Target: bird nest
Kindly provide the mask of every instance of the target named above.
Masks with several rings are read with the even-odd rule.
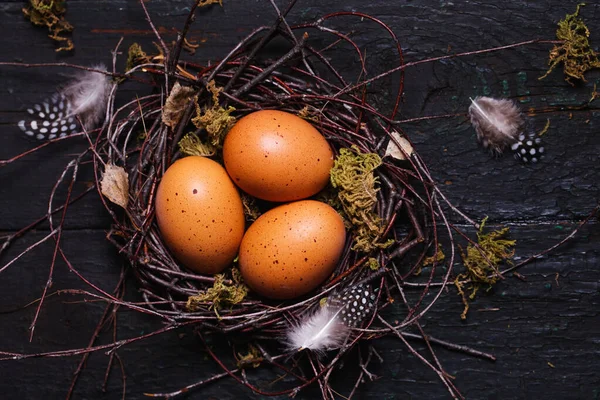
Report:
[[[289,327],[320,307],[323,299],[361,284],[371,285],[377,294],[375,308],[360,329],[355,329],[331,362],[322,365],[311,353],[308,357],[316,368],[314,377],[303,377],[294,385],[271,394],[293,393],[313,381],[326,381],[335,363],[359,341],[388,333],[397,334],[420,318],[432,304],[424,297],[432,290],[426,281],[418,287],[419,294],[401,322],[391,325],[380,317],[381,310],[403,295],[403,284],[421,265],[428,247],[437,239],[428,233],[435,224],[432,215],[440,210],[435,184],[418,156],[395,122],[403,90],[403,70],[399,68],[391,111],[384,115],[368,98],[366,77],[350,83],[326,56],[337,47],[352,49],[359,70],[367,70],[363,50],[349,36],[328,26],[331,21],[344,16],[369,20],[384,30],[397,52],[395,64],[401,67],[403,59],[399,42],[389,27],[373,17],[358,13],[334,13],[313,22],[295,26],[288,25],[282,15],[275,25],[256,29],[219,62],[206,66],[180,60],[186,29],[174,48],[160,46],[160,55],[147,55],[137,46],[130,48],[128,77],[149,81],[159,86],[155,94],[133,100],[113,113],[94,145],[98,180],[106,167],[124,169],[128,178],[128,198],[125,215],[109,202],[104,202],[115,221],[108,237],[130,261],[148,309],[174,324],[195,324],[199,335],[204,338],[214,333],[244,332],[244,336],[257,339],[271,337],[283,343]],[[274,109],[294,114],[309,122],[325,137],[335,154],[335,165],[331,173],[331,185],[314,197],[334,206],[346,220],[348,236],[343,254],[333,273],[318,289],[298,299],[277,302],[257,296],[246,288],[235,265],[216,276],[191,272],[175,259],[164,244],[156,221],[155,202],[157,187],[167,167],[180,158],[189,155],[203,155],[222,163],[220,147],[222,139],[235,121],[252,111]],[[268,355],[257,352],[245,363],[268,362],[278,365],[277,360],[295,355],[284,345],[278,345]],[[248,224],[266,209],[257,206],[254,198],[243,194]],[[328,42],[323,36],[330,36],[329,45],[318,48],[310,42],[311,34],[319,38],[319,43]],[[410,251],[417,248],[411,264],[399,263]],[[276,58],[268,45],[278,41]],[[431,277],[436,275],[437,261],[432,261]],[[433,299],[439,297],[443,287],[436,287]],[[328,397],[331,389],[327,383],[322,395]],[[266,393],[245,381],[255,392]],[[445,271],[447,280],[451,269]]]
[[[131,102],[112,116],[105,133],[94,144],[99,169],[122,167],[128,177],[128,198],[125,218],[109,203],[105,204],[115,218],[109,237],[129,259],[143,288],[146,301],[156,311],[176,319],[195,320],[212,329],[229,332],[245,329],[260,330],[262,326],[275,326],[284,321],[286,314],[315,305],[326,292],[349,285],[374,274],[383,275],[390,272],[389,263],[425,240],[422,226],[424,220],[415,210],[422,208],[420,194],[426,195],[427,189],[412,167],[416,166],[408,154],[404,154],[410,161],[400,162],[383,156],[388,142],[402,140],[391,124],[393,117],[381,114],[354,90],[344,90],[348,85],[342,78],[336,83],[323,79],[314,61],[319,59],[320,53],[290,33],[276,29],[273,33],[291,42],[291,50],[281,58],[263,63],[248,55],[261,49],[266,36],[254,34],[226,58],[211,68],[173,62],[172,72],[165,75],[165,64],[145,63],[130,70],[130,75],[140,71],[161,82],[161,92]],[[179,158],[194,154],[209,157],[222,163],[220,143],[227,130],[235,120],[253,111],[275,109],[297,115],[313,124],[327,140],[336,154],[336,162],[331,174],[332,185],[314,197],[335,206],[347,221],[349,239],[341,261],[328,281],[311,298],[282,305],[264,301],[250,293],[242,298],[236,295],[242,283],[231,270],[217,277],[190,272],[172,257],[163,242],[155,218],[156,189],[166,168]],[[242,194],[248,223],[264,211],[250,195]],[[400,237],[393,228],[399,219],[405,219],[413,227]]]

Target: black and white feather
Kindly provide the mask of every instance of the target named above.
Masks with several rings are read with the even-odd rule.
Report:
[[[471,100],[471,104],[468,111],[473,126],[477,134],[477,138],[484,148],[489,149],[493,155],[499,156],[508,148],[514,151],[515,157],[526,163],[539,161],[544,151],[541,145],[541,139],[532,132],[524,133],[527,126],[524,116],[515,102],[508,99],[498,99],[482,96]]]
[[[330,296],[327,300],[325,305],[306,317],[296,325],[290,327],[287,333],[287,343],[290,350],[301,350],[308,349],[318,352],[334,349],[341,347],[348,337],[352,328],[359,327],[372,312],[374,308],[375,296],[370,287],[362,284]]]
[[[77,116],[86,130],[94,129],[104,118],[110,91],[113,84],[108,75],[94,71],[83,71],[78,73],[73,81],[66,85],[55,94],[42,102],[27,109],[28,118],[18,122],[19,128],[28,136],[41,140],[67,136],[81,129],[78,122]],[[92,68],[106,72],[106,66],[100,65]]]
[[[536,136],[535,132],[530,132],[527,134],[523,133],[519,135],[518,140],[511,147],[515,154],[515,158],[519,159],[525,163],[536,163],[544,156],[545,150],[541,143],[541,138]]]

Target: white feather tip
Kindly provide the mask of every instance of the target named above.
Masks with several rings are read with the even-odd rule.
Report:
[[[299,323],[289,328],[287,334],[288,349],[298,351],[306,349],[321,353],[325,351],[341,347],[349,336],[351,328],[359,326],[371,312],[373,308],[375,297],[368,286],[358,285],[343,292],[330,296],[325,305],[306,317]]]
[[[77,74],[75,79],[64,87],[60,93],[68,100],[70,109],[70,115],[78,115],[86,129],[93,129],[101,120],[105,113],[108,99],[112,83],[108,75],[102,73],[97,71],[106,71],[106,67],[103,65],[92,66],[96,71],[82,71]]]
[[[60,91],[42,102],[27,109],[28,117],[18,123],[19,128],[28,136],[41,140],[67,136],[80,130],[77,117],[81,120],[84,128],[88,130],[95,128],[104,118],[112,83],[109,76],[98,71],[106,71],[106,67],[102,65],[91,67],[97,71],[83,71],[78,73],[73,81],[64,86]]]
[[[518,107],[514,101],[507,99],[498,99],[487,97],[477,97],[471,100],[472,103],[468,110],[472,125],[476,131],[478,140],[485,148],[489,148],[492,153],[496,154],[500,154],[508,147],[516,142],[521,132],[524,122],[523,117]]]

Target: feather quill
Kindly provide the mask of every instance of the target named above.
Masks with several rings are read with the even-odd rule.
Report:
[[[28,109],[29,118],[19,121],[18,126],[27,135],[40,140],[62,137],[77,132],[80,127],[77,121],[77,116],[86,130],[94,129],[102,120],[105,114],[111,88],[113,84],[108,76],[100,72],[92,71],[81,71],[76,76],[74,80],[63,87],[58,93]],[[100,71],[106,71],[106,67],[102,65],[92,67]]]
[[[333,349],[341,347],[349,336],[351,328],[359,326],[371,312],[374,306],[375,297],[369,286],[358,285],[343,292],[330,296],[325,305],[306,317],[299,323],[290,327],[287,333],[287,343],[290,350],[301,350],[308,349],[320,353]]]
[[[489,148],[492,153],[496,155],[500,155],[508,147],[512,146],[517,140],[522,130],[524,123],[523,117],[518,107],[515,102],[507,99],[498,99],[487,97],[477,97],[471,100],[472,104],[469,108],[469,115],[473,126],[476,131],[478,140],[485,148]]]

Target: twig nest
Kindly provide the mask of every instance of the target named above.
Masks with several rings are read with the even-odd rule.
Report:
[[[342,94],[336,82],[328,82],[316,72],[322,66],[337,75],[335,68],[328,64],[300,67],[294,56],[304,57],[307,63],[320,60],[304,56],[302,41],[292,43],[293,49],[277,60],[266,65],[254,56],[252,40],[209,69],[182,62],[176,65],[169,87],[143,101],[132,101],[125,114],[112,118],[129,122],[110,124],[106,148],[126,148],[131,197],[126,220],[116,222],[111,237],[133,264],[149,308],[158,313],[201,323],[205,331],[263,334],[265,329],[284,334],[290,321],[300,318],[300,313],[317,305],[331,287],[341,292],[361,282],[387,278],[389,259],[423,243],[420,226],[397,239],[391,225],[408,213],[417,219],[407,205],[417,203],[412,194],[431,187],[423,182],[414,182],[422,188],[407,188],[408,166],[382,161],[383,145],[395,129],[376,123],[383,116],[352,90]],[[154,67],[143,70],[159,80],[163,76],[153,72],[164,67],[162,56],[144,58]],[[129,133],[136,130],[144,131],[141,144]],[[117,157],[114,152],[105,152],[108,161]],[[411,161],[417,156],[406,147]],[[127,117],[142,115],[130,123]],[[250,324],[259,315],[260,323]],[[278,202],[292,202],[279,206]]]

